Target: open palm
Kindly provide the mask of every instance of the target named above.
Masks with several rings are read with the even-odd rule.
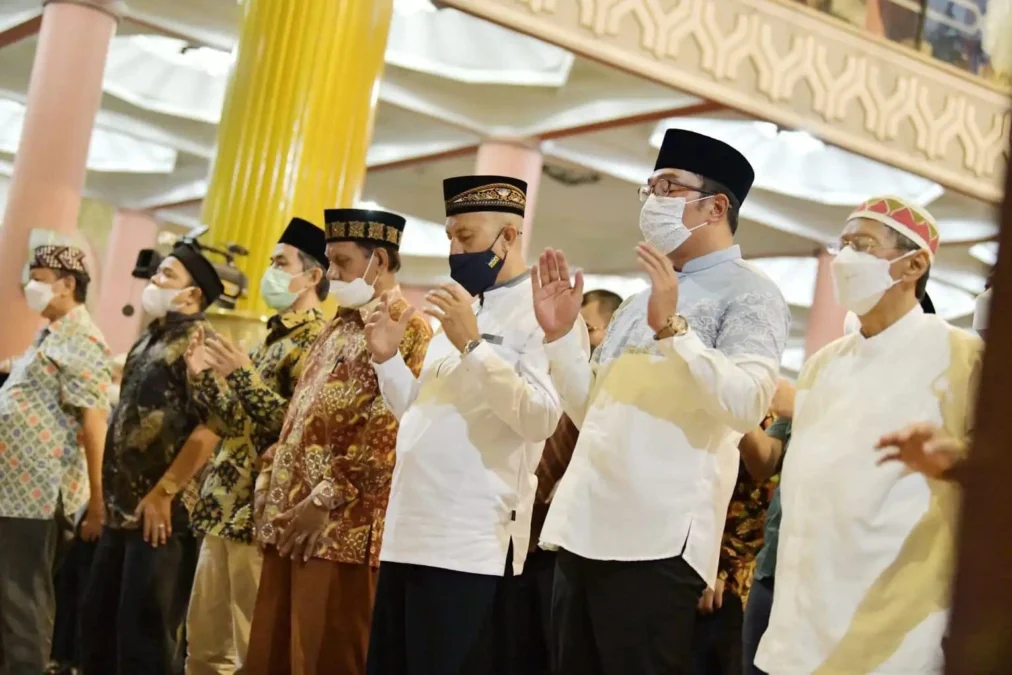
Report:
[[[537,265],[533,266],[531,271],[533,292],[533,301],[536,319],[544,332],[548,343],[565,336],[572,328],[581,310],[584,283],[582,272],[577,270],[571,281],[568,265],[562,252],[549,248],[543,252]]]
[[[209,368],[205,342],[205,336],[203,327],[198,327],[197,331],[195,331],[184,354],[184,359],[187,366],[188,374],[190,378],[195,378],[200,375],[203,371]]]
[[[366,346],[375,362],[382,363],[395,355],[403,338],[410,320],[415,311],[413,307],[408,307],[401,315],[398,320],[394,320],[391,315],[390,302],[388,294],[384,294],[380,305],[367,320],[365,327]]]

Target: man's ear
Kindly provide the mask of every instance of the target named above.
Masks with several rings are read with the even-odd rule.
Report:
[[[389,252],[385,246],[377,246],[374,250],[373,256],[375,255],[378,272],[390,271],[390,263]]]
[[[909,276],[915,280],[919,279],[930,268],[930,260],[927,252],[923,250],[919,250],[915,255],[911,256],[908,272]]]
[[[715,220],[719,220],[723,218],[729,213],[730,207],[728,196],[719,193],[712,196],[710,210],[711,215]]]

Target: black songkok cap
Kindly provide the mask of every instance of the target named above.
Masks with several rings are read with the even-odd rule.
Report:
[[[448,178],[443,181],[443,188],[446,217],[472,212],[502,212],[515,214],[523,217],[525,213],[527,182],[516,178],[493,175],[473,175]]]
[[[34,249],[33,256],[29,264],[30,269],[50,269],[58,271],[74,272],[82,275],[86,279],[91,279],[84,263],[84,252],[80,249],[75,247],[62,245],[41,245]]]
[[[382,244],[395,250],[399,249],[405,225],[405,219],[401,216],[385,211],[348,208],[346,209],[325,209],[326,233],[326,242],[353,241]]]
[[[921,307],[925,314],[936,314],[936,311],[932,301],[926,292],[920,302]]]
[[[205,258],[199,251],[190,244],[180,243],[174,247],[170,255],[181,263],[193,279],[195,285],[202,291],[205,301],[209,305],[215,302],[224,291],[224,287],[212,263]]]
[[[329,263],[326,253],[326,236],[323,230],[312,223],[301,218],[293,217],[277,243],[290,245],[319,262],[325,269],[329,267]]]
[[[680,129],[667,129],[653,170],[678,169],[688,171],[722,184],[738,199],[739,203],[744,201],[753,183],[755,175],[752,166],[740,152],[728,144],[713,138],[691,131]]]

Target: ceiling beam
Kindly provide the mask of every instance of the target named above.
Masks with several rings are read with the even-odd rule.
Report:
[[[558,129],[539,134],[540,140],[553,140],[611,129],[648,123],[658,122],[668,118],[708,114],[725,110],[726,106],[712,102],[702,102],[697,104],[638,114],[607,120]]]
[[[0,33],[0,49],[11,45],[23,39],[37,34],[41,27],[42,17],[41,13],[20,23],[10,27]]]

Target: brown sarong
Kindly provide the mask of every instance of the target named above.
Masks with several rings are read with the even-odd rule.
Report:
[[[281,558],[275,548],[269,548],[264,556],[260,585],[250,633],[245,673],[251,675],[364,675],[371,620],[378,570],[366,564],[347,564],[315,559],[305,562]]]

